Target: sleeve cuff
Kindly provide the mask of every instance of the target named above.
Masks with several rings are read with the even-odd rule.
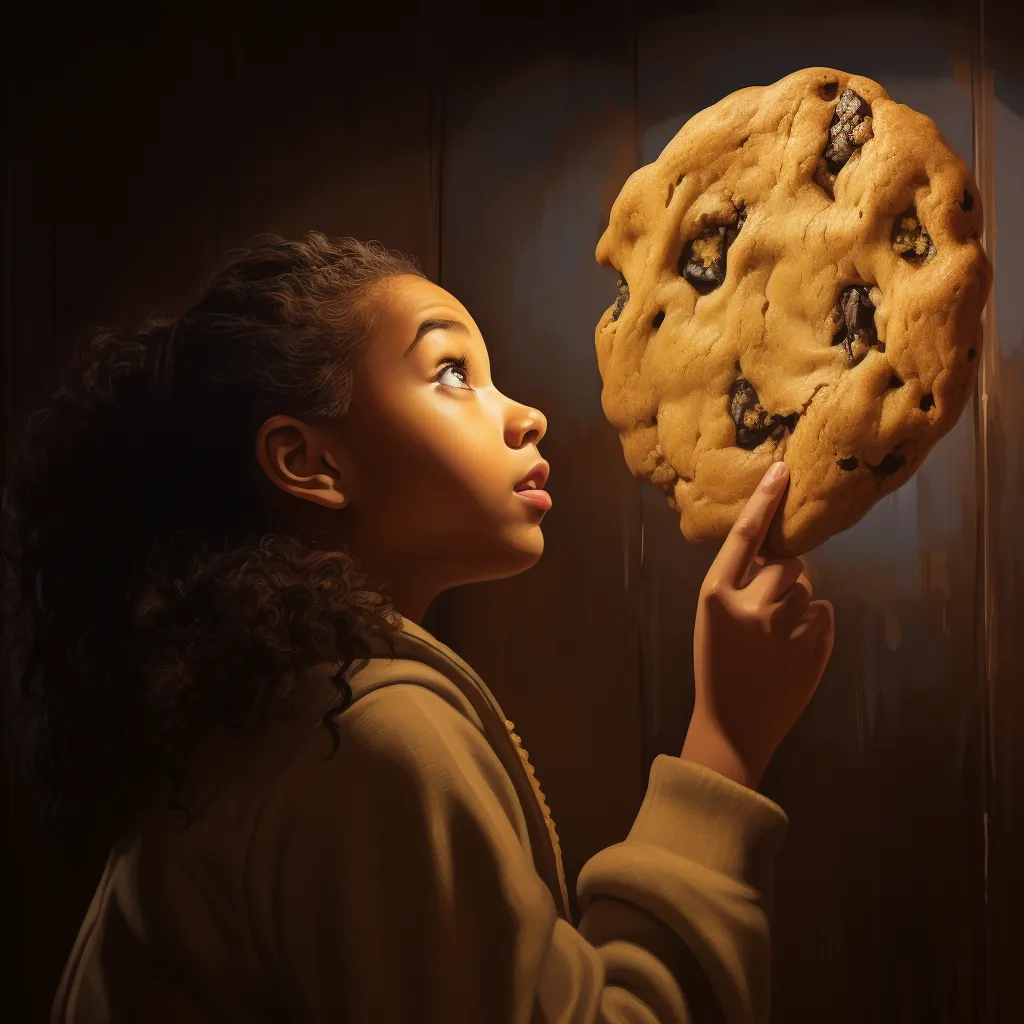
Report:
[[[640,810],[626,841],[665,847],[693,862],[759,888],[770,870],[788,828],[788,820],[782,809],[769,799],[707,768],[670,755],[657,755],[652,765],[648,788]]]

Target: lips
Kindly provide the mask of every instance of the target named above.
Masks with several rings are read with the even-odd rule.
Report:
[[[515,485],[514,490],[518,492],[526,490],[542,490],[549,476],[550,469],[549,465],[546,461],[540,460],[520,482]]]

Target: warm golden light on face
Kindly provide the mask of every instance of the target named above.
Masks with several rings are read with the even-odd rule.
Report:
[[[345,514],[346,539],[384,578],[407,581],[393,586],[437,593],[453,585],[517,574],[534,564],[544,549],[540,525],[546,511],[514,491],[541,460],[538,444],[547,428],[543,414],[502,394],[491,380],[487,347],[473,318],[456,298],[429,281],[411,276],[393,279],[380,297],[371,338],[353,369],[353,402],[341,430],[358,479]]]

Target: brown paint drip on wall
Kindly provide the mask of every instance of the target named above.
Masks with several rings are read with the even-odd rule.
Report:
[[[988,300],[983,321],[984,341],[978,373],[977,424],[979,461],[979,526],[977,547],[980,579],[976,617],[978,649],[977,680],[984,688],[987,717],[988,747],[986,807],[983,818],[985,895],[991,930],[990,970],[1005,979],[999,990],[1004,1006],[1017,1010],[1024,995],[1024,986],[1017,971],[1016,924],[1024,907],[1024,893],[1016,883],[1022,851],[1018,817],[1021,813],[1020,786],[1024,771],[1024,713],[1019,690],[1024,677],[1024,638],[1020,629],[1022,597],[1017,582],[1024,574],[1024,539],[1018,526],[1024,509],[1024,482],[1021,478],[1024,416],[1024,338],[1015,333],[1000,340],[996,314],[996,287],[1014,288],[1021,266],[1007,261],[999,267],[996,210],[996,160],[1000,159],[1000,182],[1004,184],[1002,227],[1005,239],[1020,229],[1022,216],[1012,168],[1024,147],[1024,130],[1005,107],[996,108],[994,73],[983,64],[973,75],[971,96],[975,127],[975,173],[986,208],[982,241],[996,270],[996,285]],[[1007,245],[1006,254],[1012,260],[1016,251]]]
[[[994,416],[999,416],[999,378],[995,371],[1000,360],[1000,350],[995,310],[995,285],[990,291],[982,320],[983,350],[978,372],[976,409],[979,518],[978,554],[980,583],[978,637],[981,662],[979,669],[987,692],[991,731],[993,669],[996,656],[996,592],[994,575],[999,570],[993,563],[993,531],[994,521],[992,500],[993,484],[1002,484],[1003,480],[994,480],[990,436]],[[994,138],[993,123],[994,89],[993,73],[982,66],[975,66],[972,82],[972,104],[974,120],[974,151],[975,173],[985,206],[983,235],[980,240],[996,270],[995,231],[996,203],[994,173]],[[990,744],[990,774],[995,777],[995,746]]]

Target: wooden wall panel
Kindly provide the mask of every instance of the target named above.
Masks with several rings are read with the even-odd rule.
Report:
[[[776,966],[773,1020],[791,1022],[828,1020],[970,1021],[980,1019],[983,861],[981,766],[984,709],[975,682],[975,431],[970,407],[956,428],[940,443],[911,483],[881,502],[863,521],[805,558],[817,590],[836,604],[837,636],[834,656],[816,699],[781,749],[766,778],[765,789],[790,815],[791,832],[781,857],[776,894]],[[884,30],[864,38],[849,31],[849,19],[808,10],[785,21],[772,14],[716,3],[702,15],[657,20],[643,28],[638,49],[638,107],[643,163],[653,160],[688,117],[736,88],[770,82],[809,65],[830,65],[878,79],[894,97],[934,117],[953,149],[972,161],[971,89],[954,79],[958,22],[888,13]],[[662,496],[648,486],[643,503],[643,685],[650,742],[645,755],[678,750],[692,705],[691,635],[668,624],[692,624],[697,592],[713,555],[686,545]]]
[[[1024,295],[1019,284],[1024,273],[1024,200],[1020,187],[1020,169],[1024,164],[1024,83],[1019,64],[992,67],[994,57],[1023,38],[1024,11],[1016,10],[1016,23],[1006,23],[1008,11],[998,9],[986,24],[987,34],[984,67],[974,78],[978,146],[986,204],[986,246],[996,265],[996,282],[987,313],[987,335],[980,390],[985,399],[978,415],[985,434],[984,463],[979,479],[984,497],[985,534],[980,552],[985,577],[984,604],[979,610],[979,675],[987,691],[992,744],[986,767],[989,780],[987,902],[989,920],[989,1020],[1003,1024],[1019,1021],[1024,1007],[1024,939],[1020,927],[1024,914],[1024,774],[1024,537],[1020,525],[1024,517]]]
[[[636,632],[636,564],[638,552],[638,511],[632,478],[622,471],[619,441],[602,416],[592,332],[600,314],[614,299],[615,277],[597,266],[593,253],[612,201],[635,162],[631,49],[628,25],[607,38],[593,22],[538,21],[516,14],[493,26],[463,24],[454,39],[454,50],[489,54],[486,67],[450,59],[443,167],[442,284],[468,307],[488,344],[494,382],[503,393],[544,410],[550,426],[538,448],[553,468],[549,489],[555,505],[544,518],[545,552],[539,564],[517,578],[459,588],[438,600],[438,635],[478,669],[517,728],[531,756],[559,829],[571,898],[579,868],[593,852],[626,836],[645,789],[640,749]]]
[[[418,256],[428,274],[436,277],[438,229],[436,112],[427,67],[432,36],[427,18],[406,19],[397,37],[388,11],[351,13],[310,4],[283,19],[279,9],[246,9],[237,2],[177,3],[167,1],[139,10],[101,4],[91,14],[44,26],[25,13],[8,85],[13,166],[9,175],[7,268],[10,303],[5,330],[5,434],[10,446],[28,411],[38,403],[68,342],[100,318],[129,323],[148,312],[174,313],[196,293],[202,278],[223,251],[264,230],[294,236],[313,228],[380,241]],[[93,890],[105,851],[78,851],[68,863],[46,850],[18,793],[11,793],[5,828],[10,869],[4,885],[14,904],[5,917],[6,934],[16,937],[11,958],[4,958],[4,1020],[45,1020],[56,982]],[[389,73],[380,76],[381,54],[388,54]]]

